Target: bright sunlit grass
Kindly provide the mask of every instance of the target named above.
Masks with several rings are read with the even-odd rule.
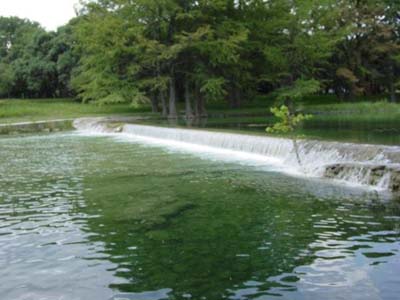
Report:
[[[138,110],[133,108],[127,104],[120,104],[101,106],[94,104],[83,104],[70,99],[41,99],[29,100],[8,99],[4,100],[0,100],[0,123],[7,123],[25,121],[34,121],[52,119],[64,119],[88,116],[116,115],[127,114],[138,112]]]

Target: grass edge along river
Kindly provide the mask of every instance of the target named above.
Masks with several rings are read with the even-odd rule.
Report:
[[[400,104],[389,103],[385,101],[361,101],[349,103],[332,103],[333,100],[328,97],[307,99],[299,105],[299,109],[304,112],[313,114],[313,119],[307,120],[298,133],[306,138],[380,144],[400,145]],[[5,124],[21,122],[30,122],[55,119],[69,119],[73,118],[116,115],[146,117],[148,124],[163,125],[171,126],[171,123],[150,112],[149,106],[132,107],[127,104],[119,104],[99,106],[91,103],[83,104],[72,99],[36,99],[28,100],[2,99],[0,103],[0,124]],[[198,124],[191,125],[212,130],[216,129],[225,131],[242,132],[249,134],[266,135],[264,128],[274,122],[268,107],[274,103],[257,100],[240,109],[228,109],[225,104],[217,103],[209,103],[208,119],[200,119]],[[186,126],[185,122],[181,119],[172,126]]]
[[[322,139],[333,140],[337,139],[346,142],[354,142],[354,134],[359,139],[355,141],[378,143],[382,141],[391,144],[396,144],[400,139],[400,133],[396,132],[400,129],[400,105],[381,101],[332,104],[328,102],[316,105],[309,101],[300,106],[304,112],[313,113],[314,117],[299,133],[306,139]],[[53,100],[48,98],[39,100],[0,100],[0,119],[8,125],[12,122],[21,121],[51,119],[58,117],[66,117],[73,118],[85,116],[121,115],[128,116],[134,116],[136,122],[152,125],[183,128],[188,126],[182,119],[177,124],[165,121],[154,114],[149,113],[146,107],[134,108],[124,104],[105,106],[100,106],[92,104],[84,104],[68,99]],[[190,124],[194,128],[199,127],[216,132],[227,132],[266,136],[264,128],[274,121],[267,113],[268,111],[259,102],[238,110],[221,110],[222,106],[214,105],[209,112],[210,118],[206,119],[201,119],[199,124]],[[17,132],[12,126],[2,126],[2,133]],[[338,170],[337,166],[330,171],[329,177],[337,177]],[[50,126],[43,131],[58,130],[57,126]],[[367,134],[367,139],[358,133],[360,128]],[[241,130],[243,128],[230,125],[246,124],[246,130]],[[315,127],[322,127],[316,134]],[[382,172],[379,164],[377,172]],[[361,125],[368,123],[366,129]],[[378,130],[378,135],[374,134],[374,130]],[[69,129],[65,125],[63,129]],[[351,132],[351,136],[345,135]],[[255,128],[259,130],[248,130]],[[390,132],[390,128],[395,130]]]

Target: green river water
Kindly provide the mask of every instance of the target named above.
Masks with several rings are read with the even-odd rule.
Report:
[[[221,160],[216,157],[172,150],[154,145],[143,145],[132,140],[110,136],[86,136],[74,133],[0,138],[0,299],[8,300],[65,299],[69,300],[114,299],[153,300],[288,299],[400,299],[400,201],[371,191],[332,184],[327,181],[287,176],[265,166],[237,161]]]

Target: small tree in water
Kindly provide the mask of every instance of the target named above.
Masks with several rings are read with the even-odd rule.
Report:
[[[271,112],[273,113],[275,117],[280,120],[272,126],[265,129],[269,133],[293,133],[298,126],[305,120],[312,118],[312,115],[307,115],[301,114],[291,113],[289,109],[285,104],[279,107],[275,107],[271,108]],[[293,144],[297,160],[300,166],[302,165],[297,141],[298,136],[296,134],[292,134],[291,137]]]
[[[318,81],[312,79],[310,80],[297,80],[292,87],[281,89],[278,93],[278,101],[286,103],[278,107],[271,108],[271,112],[278,120],[274,125],[265,129],[269,133],[276,133],[291,134],[291,139],[292,139],[295,152],[298,163],[300,166],[302,165],[297,141],[298,137],[295,133],[295,131],[301,124],[304,121],[312,118],[312,115],[308,114],[296,113],[294,106],[294,101],[300,100],[304,97],[319,91],[320,86]]]

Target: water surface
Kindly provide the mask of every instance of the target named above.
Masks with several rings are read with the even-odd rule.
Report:
[[[0,299],[138,299],[142,300],[183,299],[397,299],[400,292],[400,201],[370,191],[337,185],[328,182],[287,176],[258,163],[222,160],[212,155],[200,155],[137,143],[134,139],[116,138],[109,136],[83,136],[72,133],[66,134],[6,138],[0,139]]]

